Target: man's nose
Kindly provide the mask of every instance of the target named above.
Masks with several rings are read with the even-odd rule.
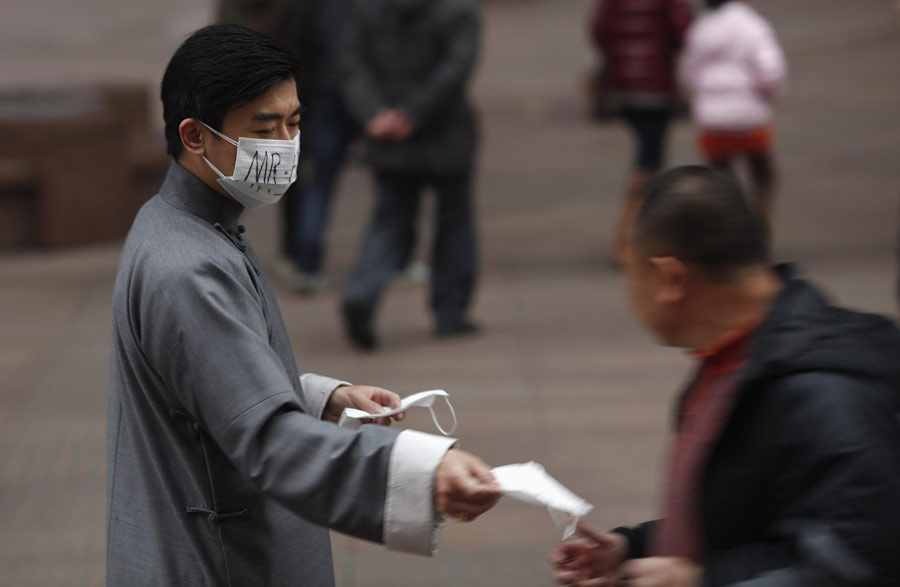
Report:
[[[277,139],[282,140],[289,140],[293,139],[296,131],[296,129],[288,126],[286,124],[278,125],[277,132]]]

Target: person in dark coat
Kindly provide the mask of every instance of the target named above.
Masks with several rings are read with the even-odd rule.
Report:
[[[284,196],[281,256],[275,266],[277,276],[296,292],[309,295],[320,292],[325,286],[325,238],[333,199],[350,144],[359,136],[361,129],[347,109],[342,96],[337,56],[342,28],[346,20],[348,0],[286,0],[281,8],[280,25],[275,36],[298,57],[303,66],[300,88],[304,112],[301,124],[304,146],[298,180]]]
[[[625,197],[616,223],[612,259],[618,263],[627,237],[626,232],[635,215],[642,186],[664,164],[666,135],[677,97],[676,68],[677,58],[693,16],[688,0],[598,0],[590,26],[591,39],[603,58],[602,75],[604,87],[612,94],[619,113],[634,135],[636,146],[632,170],[625,192]]]
[[[476,61],[480,35],[479,10],[475,0],[356,0],[349,15],[340,55],[344,94],[349,109],[363,127],[367,140],[367,158],[373,169],[376,187],[376,205],[358,264],[343,293],[342,311],[349,340],[357,347],[369,350],[377,345],[373,324],[375,310],[383,289],[407,253],[423,189],[432,188],[437,197],[430,300],[437,336],[452,336],[471,333],[477,329],[467,316],[478,273],[472,180],[477,144],[476,116],[466,94]]]
[[[729,175],[703,167],[686,167],[667,172],[649,184],[625,258],[631,301],[642,320],[665,344],[690,349],[699,365],[677,404],[675,436],[671,445],[661,519],[604,533],[581,523],[581,539],[559,546],[551,556],[559,582],[578,586],[619,585],[782,587],[793,586],[897,586],[900,580],[900,332],[889,319],[832,306],[821,293],[787,267],[769,268],[762,223]]]

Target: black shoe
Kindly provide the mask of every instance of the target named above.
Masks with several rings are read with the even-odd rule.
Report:
[[[473,335],[479,333],[481,330],[480,326],[468,320],[461,320],[450,322],[442,322],[438,324],[435,330],[435,336],[439,338],[447,338]]]
[[[341,307],[342,315],[344,320],[345,332],[352,345],[361,350],[374,350],[378,344],[372,328],[372,312],[367,308],[348,302],[344,302]]]

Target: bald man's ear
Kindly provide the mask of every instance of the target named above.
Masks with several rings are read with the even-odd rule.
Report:
[[[185,151],[198,156],[206,154],[204,141],[206,137],[206,133],[204,133],[202,125],[195,119],[191,118],[187,118],[182,121],[179,126],[179,134]]]
[[[649,261],[654,273],[656,285],[655,301],[661,305],[673,305],[682,302],[687,294],[689,279],[689,273],[687,268],[677,257],[651,257]]]

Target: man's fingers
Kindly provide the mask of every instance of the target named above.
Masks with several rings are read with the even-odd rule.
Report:
[[[374,387],[368,389],[369,396],[360,398],[356,402],[357,408],[372,414],[381,413],[385,411],[385,406],[389,409],[395,409],[401,407],[401,398],[395,393],[385,389]],[[406,414],[402,412],[387,418],[378,418],[371,420],[380,425],[384,425],[388,426],[394,421],[402,421]]]
[[[578,534],[599,544],[604,546],[609,545],[610,539],[607,532],[598,531],[587,524],[583,520],[579,519],[577,523],[576,530]]]
[[[499,492],[492,488],[483,486],[471,478],[456,479],[453,487],[446,495],[443,511],[449,515],[454,516],[461,513],[473,519],[489,510],[494,506],[501,496]]]
[[[562,571],[558,571],[554,574],[557,581],[560,585],[570,585],[574,584],[577,580],[577,573],[573,571],[567,570]]]
[[[609,587],[610,583],[609,578],[581,579],[581,573],[573,571],[561,571],[554,574],[558,583],[562,585],[569,585],[573,587]]]
[[[393,392],[382,389],[378,389],[379,395],[375,400],[383,406],[387,406],[391,409],[396,409],[401,407],[401,399],[399,395]],[[405,417],[405,412],[400,412],[390,417],[395,421],[402,421]]]
[[[366,398],[357,397],[354,402],[356,408],[371,414],[378,414],[385,411],[383,407],[376,402]],[[363,423],[371,423],[373,422],[379,425],[390,425],[390,418],[373,418],[369,419],[363,419]]]
[[[498,493],[500,488],[493,475],[489,466],[479,458],[471,454],[465,464],[471,483],[471,491],[476,492],[487,492],[492,496]]]
[[[386,406],[392,409],[395,409],[401,407],[401,399],[398,394],[385,389],[378,388],[374,388],[371,397],[371,399],[382,406]]]
[[[571,562],[573,561],[577,553],[577,547],[572,543],[565,543],[556,547],[551,553],[549,557],[550,563],[554,565],[560,565]]]
[[[440,511],[451,517],[463,514],[460,519],[477,517],[491,508],[502,497],[486,464],[475,456],[457,449],[451,449],[445,456],[438,468],[435,478],[435,499]]]
[[[458,480],[458,482],[452,496],[459,500],[474,504],[480,504],[495,503],[501,496],[499,489],[493,481],[487,484],[481,482],[479,478],[471,476],[467,476]]]
[[[475,458],[468,463],[468,470],[470,475],[481,486],[498,491],[500,488],[493,475],[489,466],[479,459]]]

